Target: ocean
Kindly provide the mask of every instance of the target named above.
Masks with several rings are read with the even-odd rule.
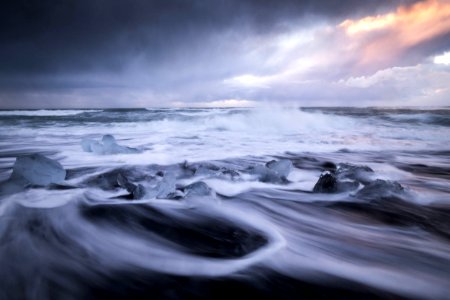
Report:
[[[240,108],[37,110],[0,110],[0,299],[221,299],[252,297],[263,299],[450,299],[450,108],[285,108],[273,106],[257,108]],[[58,162],[66,172],[63,182],[42,185],[28,183],[15,190],[7,188],[17,157],[38,154]],[[113,135],[118,150],[109,152],[105,147],[104,135]],[[47,176],[41,173],[37,169],[35,176]]]

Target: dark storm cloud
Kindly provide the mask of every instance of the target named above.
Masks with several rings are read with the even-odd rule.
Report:
[[[235,0],[229,1],[184,1],[180,0],[164,1],[109,1],[105,0],[83,1],[54,1],[50,0],[34,1],[19,1],[2,4],[0,11],[0,73],[13,75],[40,74],[51,72],[67,72],[88,71],[94,69],[119,70],[126,65],[131,57],[140,55],[145,57],[145,61],[156,66],[167,63],[173,53],[182,50],[194,53],[204,42],[208,42],[209,35],[226,30],[251,30],[253,34],[267,33],[291,22],[300,22],[305,16],[314,15],[328,17],[342,17],[383,8],[396,1],[245,1]]]
[[[286,0],[191,0],[130,1],[106,0],[78,1],[74,0],[61,1],[51,0],[31,1],[20,0],[0,3],[0,106],[38,107],[43,106],[93,106],[162,105],[171,101],[213,101],[219,99],[241,98],[254,95],[261,99],[282,98],[289,100],[300,97],[311,98],[316,91],[305,86],[290,86],[279,90],[257,89],[256,93],[225,83],[244,74],[267,75],[281,73],[280,65],[272,65],[264,63],[276,52],[279,45],[272,42],[287,33],[293,33],[321,24],[330,24],[334,31],[339,23],[346,19],[355,19],[382,14],[393,11],[400,5],[409,5],[418,1],[410,0],[349,0],[345,1],[315,0],[302,1]],[[308,58],[321,48],[336,56],[335,64],[316,67],[307,74],[313,79],[333,81],[345,76],[357,57],[340,57],[331,49],[330,38],[315,38],[309,53],[303,46],[303,55]],[[431,53],[437,53],[448,46],[448,40],[440,36],[403,54],[404,66],[411,61],[419,61]],[[341,47],[341,36],[331,32],[334,45]],[[293,55],[285,55],[283,63],[289,67],[289,59],[296,59]],[[273,87],[279,86],[284,87],[285,83],[274,83]],[[334,95],[330,89],[329,99]]]

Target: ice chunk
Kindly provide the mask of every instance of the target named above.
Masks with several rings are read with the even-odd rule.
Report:
[[[256,175],[259,181],[263,182],[276,183],[284,183],[286,182],[286,178],[275,171],[265,166],[261,165],[255,165],[257,166],[250,167],[250,174]]]
[[[136,185],[130,182],[125,176],[120,173],[117,176],[117,182],[119,186],[125,189],[129,192],[131,193],[136,187]]]
[[[132,191],[133,199],[141,199],[145,196],[146,192],[144,186],[142,184],[138,184],[134,190]]]
[[[157,187],[157,193],[156,198],[169,198],[169,195],[175,193],[176,189],[176,178],[174,174],[172,173],[164,173],[162,179],[159,183]]]
[[[132,199],[140,199],[144,197],[146,193],[144,186],[140,184],[137,185],[130,182],[126,177],[119,173],[117,176],[117,183],[118,183],[120,187],[124,188],[129,192],[132,197]]]
[[[250,167],[250,173],[257,176],[259,180],[263,182],[278,183],[284,183],[288,182],[287,177],[291,171],[293,167],[292,161],[283,159],[278,161],[274,160],[269,162],[264,165],[258,165]]]
[[[82,139],[81,143],[82,149],[86,152],[92,152],[98,154],[104,154],[104,148],[103,144],[97,141],[90,139]]]
[[[135,153],[139,153],[139,150],[134,148],[123,146],[117,144],[114,137],[111,135],[106,135],[102,137],[103,154],[124,154]]]
[[[251,169],[251,173],[258,176],[258,179],[263,182],[274,182],[272,183],[280,182],[281,180],[280,176],[274,171],[266,167],[267,166],[256,165]]]
[[[108,134],[102,137],[102,142],[105,147],[110,147],[116,144],[117,144],[115,139],[112,135]]]
[[[93,152],[97,154],[103,154],[105,153],[103,145],[99,142],[95,141],[92,144],[91,142],[90,149],[91,147],[91,152]]]
[[[233,180],[236,180],[240,178],[240,176],[239,172],[236,171],[231,169],[222,169],[220,175],[220,177]]]
[[[66,172],[60,163],[54,160],[48,158],[40,154],[33,154],[29,155],[18,157],[13,167],[13,172],[10,178],[13,181],[22,181],[24,180],[32,185],[45,186],[52,183],[60,183],[65,180]]]
[[[215,195],[214,191],[205,183],[201,181],[197,182],[196,182],[189,185],[184,188],[185,195],[186,197],[197,196],[206,196]]]
[[[30,184],[24,178],[20,179],[16,178],[15,180],[10,179],[0,184],[0,195],[4,195],[13,194],[19,192],[25,188],[25,187]]]
[[[216,166],[212,165],[200,164],[195,170],[195,175],[198,176],[213,176],[217,174],[220,169]]]
[[[87,152],[92,152],[98,154],[122,154],[137,153],[141,152],[138,149],[124,146],[118,145],[114,137],[114,136],[107,134],[102,137],[102,143],[91,139],[83,139],[81,142],[82,149]]]
[[[93,150],[92,150],[91,146],[94,142],[95,143],[97,142],[91,139],[83,138],[81,142],[82,149],[86,152],[93,152]]]
[[[405,195],[405,191],[403,187],[397,182],[393,181],[389,181],[378,179],[367,185],[355,194],[356,198],[361,198],[367,200],[373,200],[392,197],[395,198],[400,198]]]
[[[278,161],[274,160],[273,160],[267,163],[266,162],[266,167],[272,170],[278,174],[281,177],[287,178],[287,177],[292,170],[293,166],[292,162],[290,160],[286,159],[282,159]]]
[[[339,180],[340,179],[348,179],[355,180],[364,184],[367,184],[372,181],[372,177],[374,173],[372,169],[370,167],[366,166],[361,166],[343,163],[339,163],[337,167],[336,174]]]
[[[220,199],[216,195],[215,191],[208,186],[204,181],[200,181],[191,184],[185,187],[184,188],[184,197],[187,204],[192,207],[203,207],[211,205],[216,205],[220,203]]]

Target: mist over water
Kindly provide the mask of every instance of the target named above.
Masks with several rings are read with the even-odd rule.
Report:
[[[10,177],[16,157],[37,152],[57,161],[68,171],[64,183],[45,187],[30,186],[18,192],[0,195],[0,299],[143,299],[147,298],[196,299],[226,298],[227,293],[236,296],[270,299],[394,299],[401,298],[450,300],[450,109],[315,108],[291,109],[265,107],[261,108],[192,109],[56,110],[0,111],[0,182]],[[372,168],[371,183],[379,179],[400,184],[403,190],[395,190],[396,185],[360,183],[356,190],[314,194],[313,189],[322,172],[342,162]],[[140,153],[107,155],[84,152],[80,144],[83,139],[100,140],[105,134],[113,134],[119,144],[138,149]],[[269,161],[283,159],[291,161],[294,169],[281,181],[260,179],[255,174],[255,166],[263,166]],[[186,197],[154,197],[159,183],[158,171],[175,177],[177,189],[186,193]],[[148,191],[141,199],[126,199],[127,192],[116,182],[119,173]],[[207,193],[187,195],[188,185],[202,181],[212,190]]]

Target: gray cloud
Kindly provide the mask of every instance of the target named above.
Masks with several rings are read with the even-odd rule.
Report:
[[[347,18],[354,18],[386,12],[401,4],[409,4],[416,1],[355,1],[301,1],[287,0],[255,1],[225,0],[203,1],[198,0],[142,1],[95,0],[91,1],[58,1],[54,0],[30,1],[20,0],[0,4],[0,105],[5,107],[13,105],[28,106],[124,106],[163,105],[172,101],[211,101],[219,99],[257,97],[264,99],[291,99],[311,96],[305,92],[299,92],[299,86],[276,92],[247,89],[232,88],[222,84],[225,79],[253,70],[262,74],[279,71],[279,66],[263,64],[264,56],[271,53],[271,47],[266,47],[262,53],[253,53],[260,43],[266,43],[279,35],[297,28],[307,28],[317,23],[335,23]],[[448,46],[443,38],[418,48],[414,55],[421,58]],[[309,74],[312,78],[327,76],[331,78],[342,76],[342,66],[329,71],[318,69]]]

